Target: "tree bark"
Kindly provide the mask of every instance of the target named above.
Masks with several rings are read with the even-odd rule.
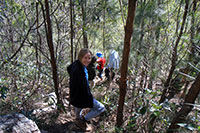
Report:
[[[123,110],[126,93],[127,87],[127,73],[128,67],[129,55],[131,43],[131,39],[133,31],[133,25],[135,14],[137,0],[129,0],[128,5],[128,14],[126,22],[125,30],[124,47],[122,61],[121,69],[120,88],[120,95],[118,103],[117,115],[117,119],[116,126],[121,127],[123,123]]]
[[[52,70],[54,85],[55,93],[57,97],[57,104],[58,110],[60,110],[61,104],[62,103],[60,97],[59,92],[58,77],[57,70],[56,59],[54,53],[53,37],[52,32],[52,28],[51,21],[49,13],[49,7],[48,0],[45,0],[46,17],[45,28],[46,32],[46,36],[47,42],[49,49],[51,59],[50,61]]]
[[[121,14],[123,24],[124,26],[124,18],[123,5],[123,1],[119,0],[119,2]]]
[[[74,21],[73,16],[73,11],[74,7],[73,0],[70,0],[70,20],[71,34],[71,63],[72,63],[74,58],[72,57],[74,57],[73,54],[73,41],[74,35],[73,22],[74,24],[73,19]]]
[[[82,10],[82,19],[83,25],[82,26],[83,40],[83,46],[84,48],[88,48],[88,42],[86,30],[86,11],[85,13],[86,5],[86,0],[82,0],[82,4],[81,2],[82,8],[81,6]]]
[[[37,77],[38,79],[36,80],[39,80],[40,76],[40,70],[41,70],[39,62],[40,64],[40,62],[38,46],[39,48],[41,44],[41,38],[39,30],[39,13],[38,6],[39,8],[39,4],[37,1],[36,6],[36,18],[37,24],[36,22],[37,27],[36,31],[37,29],[37,43],[35,44],[36,58],[36,64],[38,68],[38,73]]]
[[[106,15],[105,17],[106,13],[106,0],[103,1],[104,5],[103,3],[104,7],[103,5],[103,16],[102,29],[102,38],[103,36],[102,40],[103,52],[104,56],[105,54],[105,31],[106,17],[105,19]]]
[[[179,128],[179,125],[178,127],[177,123],[181,123],[184,122],[185,118],[189,113],[192,109],[196,99],[200,91],[200,73],[199,73],[195,81],[192,85],[188,93],[185,98],[184,103],[181,109],[173,119],[170,126],[169,127],[167,132],[169,133],[173,133],[175,130]]]

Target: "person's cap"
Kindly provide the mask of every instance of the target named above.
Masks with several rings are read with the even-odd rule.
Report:
[[[100,52],[98,52],[96,53],[97,57],[103,57],[103,54]]]

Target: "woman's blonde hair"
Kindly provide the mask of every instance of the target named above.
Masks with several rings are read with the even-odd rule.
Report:
[[[82,59],[85,55],[85,54],[90,53],[92,57],[92,53],[89,49],[85,48],[82,48],[79,53],[78,56],[78,60],[81,61]]]

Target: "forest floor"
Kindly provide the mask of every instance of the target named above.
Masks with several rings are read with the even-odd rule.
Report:
[[[64,102],[64,104],[66,112],[61,112],[57,113],[55,110],[49,111],[48,111],[37,116],[36,122],[42,133],[59,133],[78,132],[85,132],[76,126],[74,122],[75,118],[73,106],[70,106],[68,100],[68,94],[67,92],[66,98]],[[116,114],[116,107],[112,110],[107,106],[109,105],[105,103],[106,111],[99,116],[90,120],[90,124],[93,128],[93,132],[97,132],[101,133],[106,132],[112,132],[113,129],[115,124]],[[92,89],[93,94],[96,99],[100,101],[104,100],[105,102],[105,93],[115,93],[111,91],[118,89],[119,89],[118,85],[114,82],[110,83],[110,87],[109,88],[113,90],[109,90],[108,91],[107,85],[108,87],[108,82],[98,80],[94,89]],[[83,111],[83,115],[87,113],[90,109],[84,109]],[[101,91],[96,90],[101,88]],[[66,88],[67,91],[70,88]],[[117,96],[115,100],[116,102],[117,100]]]
[[[101,81],[100,79],[95,80],[96,84],[94,88],[91,91],[96,99],[105,105],[106,111],[100,115],[90,121],[93,128],[92,132],[99,133],[103,133],[107,132],[111,133],[116,132],[129,132],[144,133],[149,132],[149,122],[151,119],[152,114],[157,114],[159,118],[155,120],[154,124],[157,126],[152,131],[156,133],[161,133],[165,132],[170,123],[170,119],[173,118],[174,112],[177,112],[181,107],[183,100],[178,97],[181,97],[177,95],[161,108],[161,105],[157,105],[161,92],[158,90],[162,90],[162,86],[160,82],[154,83],[152,91],[147,88],[143,87],[134,88],[131,82],[128,83],[128,85],[124,107],[123,120],[123,124],[122,128],[117,129],[115,126],[116,122],[117,110],[118,101],[119,97],[119,78],[120,77],[116,76],[115,80],[109,83],[105,80]],[[58,113],[55,105],[52,107],[48,105],[50,108],[46,108],[43,112],[37,113],[31,118],[35,121],[42,133],[79,133],[84,132],[80,128],[76,126],[74,122],[75,118],[73,106],[69,106],[69,87],[65,86],[62,91],[63,95],[63,99],[65,111]],[[195,114],[196,110],[192,110],[190,114],[191,117],[196,116],[195,119],[198,120],[200,119],[200,114]],[[184,126],[181,130],[181,132],[193,133],[190,130],[186,130]],[[39,111],[42,107],[42,103],[37,104]],[[90,109],[84,109],[83,115],[87,113]],[[189,124],[194,122],[189,119],[188,120]],[[196,125],[200,124],[199,122],[195,122]],[[139,87],[139,84],[135,85]]]

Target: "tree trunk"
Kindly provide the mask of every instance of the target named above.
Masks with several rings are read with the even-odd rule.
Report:
[[[82,25],[83,39],[83,46],[84,48],[88,48],[88,42],[86,30],[86,11],[85,13],[86,5],[86,0],[82,0],[82,4],[81,2],[82,8],[82,19],[83,25]]]
[[[193,2],[192,17],[191,22],[191,26],[190,31],[191,29],[190,36],[190,41],[192,45],[191,45],[189,57],[189,61],[193,61],[192,60],[195,56],[195,52],[194,47],[195,49],[194,45],[195,45],[194,41],[195,33],[195,13],[197,9],[196,5],[197,7],[197,0],[194,0]]]
[[[37,77],[38,75],[37,79],[39,82],[40,76],[40,72],[41,68],[39,62],[40,64],[40,59],[41,59],[39,55],[39,52],[38,47],[42,46],[41,45],[41,36],[39,30],[39,12],[38,8],[39,4],[37,1],[36,6],[36,18],[37,24],[36,22],[37,28],[37,43],[35,44],[36,58],[36,64],[38,68],[38,73]]]
[[[123,5],[123,1],[119,0],[119,2],[121,14],[123,24],[124,26],[124,18]]]
[[[122,61],[121,70],[120,87],[120,95],[118,103],[117,115],[117,119],[116,126],[121,127],[123,123],[123,110],[126,93],[127,85],[127,73],[128,67],[129,55],[131,43],[131,39],[133,31],[133,25],[135,14],[137,0],[129,0],[127,21],[126,22],[125,30],[124,47]]]
[[[169,127],[167,132],[170,133],[174,133],[172,132],[179,128],[180,127],[176,124],[179,123],[183,123],[185,119],[185,118],[189,113],[192,109],[196,99],[200,91],[200,73],[199,73],[195,81],[192,85],[188,93],[185,98],[184,103],[181,109],[173,119],[170,126]]]
[[[73,40],[74,36],[73,23],[74,23],[73,20],[74,20],[73,17],[73,13],[74,7],[73,0],[70,0],[70,21],[71,35],[71,63],[73,63],[73,58],[74,60],[73,56],[74,58],[73,53]]]
[[[181,37],[182,36],[185,23],[188,11],[189,0],[186,0],[185,11],[184,10],[183,21],[181,27],[180,32],[177,39],[175,43],[175,45],[173,49],[172,57],[171,62],[171,66],[168,77],[165,83],[164,84],[164,89],[160,99],[159,103],[163,103],[166,98],[167,91],[169,86],[170,86],[170,84],[174,71],[176,67],[177,57],[178,59],[177,55],[177,51],[178,45],[180,41]]]
[[[52,32],[51,21],[49,13],[49,7],[48,0],[45,0],[46,16],[47,24],[47,26],[45,21],[46,36],[49,49],[51,60],[50,60],[53,76],[54,85],[55,93],[57,97],[57,104],[58,110],[60,110],[61,104],[62,103],[60,97],[59,92],[58,77],[57,70],[56,61],[54,53],[54,49],[53,42]]]
[[[103,9],[103,16],[102,29],[102,38],[103,36],[102,40],[103,52],[104,56],[105,54],[105,25],[106,21],[105,17],[106,11],[106,0],[102,1],[104,2],[103,6],[104,4]]]

